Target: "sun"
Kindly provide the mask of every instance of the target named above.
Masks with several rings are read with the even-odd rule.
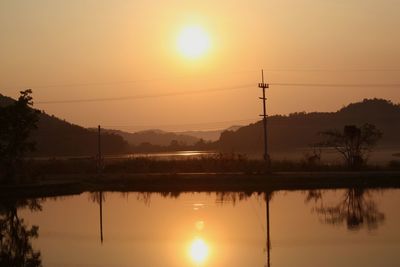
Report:
[[[195,238],[191,243],[189,249],[189,253],[190,257],[194,263],[198,264],[202,264],[207,258],[209,253],[209,249],[207,244],[204,240],[200,238]]]
[[[177,44],[179,52],[184,56],[191,59],[195,59],[200,57],[204,55],[209,49],[211,44],[209,36],[205,30],[201,27],[197,26],[188,26],[183,28],[178,37]]]

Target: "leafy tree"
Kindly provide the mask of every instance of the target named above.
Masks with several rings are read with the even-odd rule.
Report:
[[[33,103],[31,93],[32,95],[32,90],[28,89],[20,92],[20,96],[18,100],[11,104],[0,108],[0,175],[3,175],[5,179],[9,181],[15,178],[17,170],[21,167],[22,160],[25,154],[34,150],[35,148],[35,143],[30,140],[31,131],[37,128],[38,114],[40,112],[32,108]]]
[[[42,208],[38,200],[26,200],[4,199],[0,201],[0,266],[31,267],[38,267],[42,266],[40,251],[35,250],[32,245],[32,240],[38,238],[39,234],[39,227],[34,225],[30,227],[26,224],[23,219],[18,216],[18,210],[24,208],[28,208],[32,211],[40,211]]]
[[[351,168],[357,168],[364,164],[367,160],[369,153],[379,140],[382,136],[382,132],[373,125],[367,123],[362,126],[358,127],[354,125],[346,125],[343,130],[343,132],[336,130],[330,130],[320,133],[325,137],[325,141],[322,142],[321,145],[327,147],[332,147],[342,155],[347,165]]]

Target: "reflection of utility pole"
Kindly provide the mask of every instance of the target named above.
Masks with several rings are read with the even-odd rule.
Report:
[[[98,152],[97,171],[99,176],[101,175],[102,169],[102,163],[101,144],[101,128],[99,124],[98,126]],[[103,243],[103,214],[102,210],[103,192],[101,191],[99,192],[99,196],[100,222],[100,235],[101,243]]]
[[[270,267],[270,252],[271,248],[270,235],[270,227],[269,208],[269,204],[270,196],[271,196],[269,192],[265,192],[266,210],[266,229],[267,233],[266,248],[266,261],[265,265],[266,267]]]
[[[264,78],[263,69],[262,72],[262,82],[258,84],[258,87],[263,89],[263,96],[259,98],[263,101],[263,114],[259,116],[263,117],[264,137],[264,159],[268,169],[270,166],[270,158],[268,152],[268,144],[267,125],[267,121],[266,102],[266,89],[269,88],[269,84],[265,83],[264,82]]]
[[[101,243],[103,243],[103,226],[102,219],[103,221],[102,217],[103,219],[102,212],[102,204],[103,192],[100,192],[99,194],[100,198],[99,202],[100,210],[100,231]]]

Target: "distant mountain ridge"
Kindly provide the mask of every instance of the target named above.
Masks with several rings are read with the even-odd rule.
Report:
[[[379,147],[400,149],[400,105],[384,99],[366,99],[361,102],[353,103],[346,106],[335,112],[317,112],[307,113],[303,112],[290,114],[286,116],[276,115],[268,118],[268,127],[269,147],[271,151],[287,151],[306,147],[320,140],[317,133],[329,129],[342,129],[344,125],[353,124],[360,125],[366,123],[371,123],[377,126],[383,133],[383,137],[379,144]],[[42,156],[95,156],[97,152],[97,132],[93,129],[89,129],[70,123],[41,111],[38,126],[38,130],[34,131],[32,138],[37,142],[37,150],[33,155]],[[104,154],[119,154],[132,152],[132,145],[139,145],[143,143],[149,143],[160,146],[169,146],[173,140],[189,146],[199,142],[202,134],[209,134],[209,131],[197,131],[196,137],[186,133],[191,132],[175,133],[166,132],[159,130],[150,130],[133,133],[128,133],[121,131],[104,129],[102,135],[102,149]],[[224,152],[260,152],[263,148],[263,133],[262,120],[246,126],[234,126],[222,132],[217,141],[212,143],[215,149]],[[0,106],[12,104],[15,100],[0,94]],[[202,138],[206,141],[211,139]]]
[[[178,133],[168,132],[156,129],[142,131],[131,133],[119,130],[105,129],[106,132],[117,134],[123,137],[129,144],[134,145],[139,145],[143,143],[149,143],[153,145],[167,146],[171,144],[172,141],[176,141],[181,144],[192,145],[198,142],[199,138],[189,135]]]
[[[268,143],[271,151],[280,151],[297,149],[306,147],[321,140],[317,133],[325,130],[332,129],[341,129],[346,125],[354,124],[359,125],[366,123],[370,123],[376,125],[383,133],[383,137],[379,144],[380,147],[391,148],[400,148],[400,105],[384,99],[365,99],[361,102],[353,103],[346,106],[336,112],[330,112],[294,113],[287,116],[276,115],[268,117]],[[263,148],[263,130],[262,121],[260,121],[241,128],[234,132],[230,131],[223,132],[219,141],[219,149],[223,151],[246,152],[260,152]]]
[[[206,141],[217,141],[220,137],[221,133],[224,131],[235,131],[244,126],[239,126],[235,125],[226,129],[214,130],[194,131],[190,131],[178,132],[176,133],[193,136],[197,138],[202,139]]]
[[[121,136],[131,145],[139,145],[143,143],[149,143],[153,145],[166,146],[170,145],[172,141],[176,141],[180,144],[188,145],[190,146],[195,144],[202,139],[205,141],[217,141],[220,137],[221,133],[226,130],[235,131],[243,126],[232,126],[224,130],[198,131],[170,132],[165,131],[158,129],[152,129],[135,132],[134,133],[119,130],[109,129],[104,129],[105,133],[106,132],[117,134]]]

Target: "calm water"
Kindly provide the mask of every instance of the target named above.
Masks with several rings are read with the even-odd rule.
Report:
[[[0,214],[1,260],[23,258],[30,259],[34,266],[81,266],[174,266],[241,266],[339,266],[400,266],[400,215],[398,205],[400,201],[400,190],[360,190],[350,189],[333,191],[307,191],[275,192],[271,194],[205,193],[183,193],[178,195],[138,193],[89,193],[68,197],[40,199],[33,201],[2,200]],[[269,209],[269,236],[267,228],[267,198]],[[267,243],[268,235],[270,240],[269,251]]]

